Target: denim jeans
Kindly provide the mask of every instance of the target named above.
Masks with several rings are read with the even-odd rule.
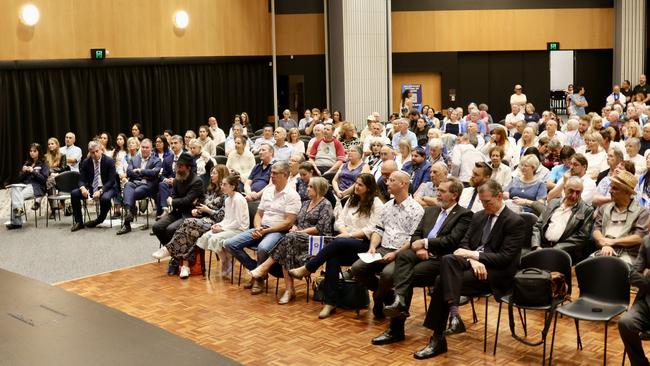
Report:
[[[256,268],[258,264],[263,263],[269,256],[270,251],[275,247],[277,243],[284,235],[284,233],[274,232],[275,233],[270,233],[261,238],[254,239],[252,235],[256,229],[249,229],[225,241],[225,248],[238,260],[249,270]],[[257,247],[257,261],[253,260],[245,251],[244,248],[251,248],[253,247]]]

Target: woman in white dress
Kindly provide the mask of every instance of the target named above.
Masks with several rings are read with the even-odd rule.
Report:
[[[224,204],[224,216],[222,221],[213,225],[210,230],[203,234],[196,242],[196,246],[219,254],[222,262],[222,276],[228,276],[232,269],[232,262],[231,255],[223,249],[226,240],[248,229],[250,225],[250,221],[248,208],[246,200],[238,190],[240,179],[235,175],[231,175],[222,179],[221,190],[226,196]]]

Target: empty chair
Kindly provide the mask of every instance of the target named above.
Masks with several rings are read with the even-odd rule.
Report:
[[[46,212],[50,212],[50,202],[63,201],[71,199],[71,191],[79,187],[80,172],[74,171],[67,171],[62,173],[55,177],[55,184],[57,191],[57,193],[53,195],[48,195]],[[49,217],[50,216],[46,215],[46,228],[49,224]],[[59,221],[60,219],[60,210],[59,213]]]
[[[552,361],[555,332],[555,325],[557,321],[557,313],[574,318],[576,327],[578,349],[583,349],[579,331],[579,320],[605,322],[604,342],[603,365],[606,365],[607,341],[607,326],[610,320],[624,312],[627,308],[630,300],[629,269],[628,264],[616,257],[602,256],[589,258],[578,264],[575,268],[580,294],[579,298],[572,302],[557,308],[556,310],[550,356]]]

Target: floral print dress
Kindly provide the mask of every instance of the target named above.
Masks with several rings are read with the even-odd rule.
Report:
[[[214,214],[210,215],[204,214],[204,217],[194,217],[185,219],[166,246],[173,258],[177,260],[188,260],[191,267],[194,263],[195,259],[194,252],[194,245],[199,237],[209,230],[213,224],[221,222],[224,217],[224,203],[227,196],[219,191],[207,192],[204,204],[213,210],[215,210]]]
[[[309,234],[302,232],[290,232],[283,237],[277,244],[270,253],[271,257],[286,269],[297,268],[305,263],[308,255]],[[304,201],[300,211],[297,216],[297,220],[295,226],[300,230],[312,227],[317,228],[319,236],[331,236],[333,232],[332,226],[333,220],[333,210],[331,204],[327,199],[323,198],[317,205],[310,210],[307,210],[312,200]]]

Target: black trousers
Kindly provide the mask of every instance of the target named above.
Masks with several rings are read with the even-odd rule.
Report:
[[[336,296],[340,270],[341,266],[348,266],[354,263],[359,258],[357,254],[368,251],[369,243],[367,240],[361,240],[353,238],[338,238],[323,247],[321,251],[307,263],[305,267],[312,273],[316,271],[322,264],[326,263],[326,267],[324,279],[324,303],[330,305],[336,305]]]
[[[174,233],[180,226],[183,222],[184,218],[180,215],[174,213],[170,213],[163,216],[157,221],[153,224],[152,230],[162,245],[168,244],[172,237]]]
[[[399,252],[395,261],[395,267],[393,275],[394,291],[395,295],[401,295],[405,300],[406,310],[410,308],[413,292],[413,287],[422,287],[433,286],[440,271],[440,262],[439,258],[430,258],[426,260],[420,259],[413,250],[405,250]],[[391,319],[390,324],[390,328],[399,332],[403,332],[405,319]]]
[[[618,329],[626,351],[632,366],[646,366],[650,364],[644,353],[639,333],[650,329],[650,307],[645,299],[638,299],[624,315],[618,320]]]
[[[434,335],[442,335],[447,325],[449,313],[449,306],[454,305],[458,305],[461,293],[470,295],[483,293],[489,291],[490,287],[487,280],[480,280],[476,278],[469,262],[464,258],[450,254],[443,256],[441,260],[440,273],[435,282],[430,304],[424,323],[424,326],[434,331]]]
[[[72,205],[75,222],[83,223],[82,204],[83,197],[81,193],[79,187],[71,192],[71,205]],[[100,211],[97,219],[100,223],[104,221],[107,215],[110,210],[112,197],[116,194],[114,190],[109,190],[102,193],[99,200],[100,204]],[[93,196],[91,192],[89,192],[89,196]]]

